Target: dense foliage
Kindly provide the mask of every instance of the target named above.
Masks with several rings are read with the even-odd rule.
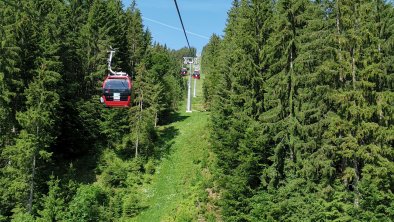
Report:
[[[211,141],[217,164],[208,192],[212,196],[218,196],[224,221],[391,221],[394,217],[394,10],[392,1],[309,0],[234,0],[223,38],[214,34],[203,52],[201,68],[206,77],[204,84],[204,97],[207,109],[211,110]],[[150,31],[144,29],[140,13],[134,0],[126,10],[119,0],[71,0],[63,1],[41,0],[2,0],[0,7],[0,221],[127,221],[147,207],[143,186],[150,182],[160,151],[156,126],[167,122],[183,94],[185,83],[178,75],[183,56],[191,56],[188,47],[175,51],[151,41]],[[108,109],[99,102],[101,85],[106,73],[109,46],[116,49],[113,66],[131,74],[134,83],[132,108]],[[178,213],[187,207],[194,207],[195,202],[186,201],[186,205],[177,208]]]
[[[169,115],[177,108],[177,103],[183,95],[185,84],[178,74],[181,60],[178,52],[152,42],[149,31],[144,29],[140,13],[134,0],[126,10],[120,0],[74,0],[64,1],[9,0],[0,2],[0,207],[0,221],[117,221],[132,217],[145,207],[140,184],[148,182],[154,170],[156,133],[155,125],[168,121]],[[105,79],[109,46],[115,48],[116,52],[112,66],[131,74],[134,82],[132,107],[123,109],[109,109],[99,102],[102,80]]]
[[[212,111],[211,126],[213,149],[219,159],[217,176],[220,186],[224,221],[391,221],[394,217],[394,12],[392,3],[381,0],[371,1],[325,0],[319,1],[297,0],[234,0],[232,9],[228,12],[228,20],[223,39],[213,36],[203,51],[202,67],[207,76],[204,89],[206,101]]]

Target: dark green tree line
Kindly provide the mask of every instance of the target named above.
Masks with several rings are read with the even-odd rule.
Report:
[[[176,108],[178,100],[182,98],[184,83],[179,76],[179,62],[174,51],[158,44],[152,44],[149,30],[144,29],[141,14],[135,1],[125,9],[120,0],[20,1],[0,1],[0,115],[0,206],[0,221],[115,221],[129,218],[137,214],[143,207],[142,195],[138,189],[144,183],[149,182],[147,174],[152,173],[156,151],[156,126],[165,122]],[[123,109],[109,109],[99,102],[102,82],[107,74],[107,60],[110,47],[117,50],[111,66],[129,73],[134,81],[132,107]]]
[[[224,37],[220,42],[219,53],[212,48],[217,40],[213,37],[204,50],[202,60],[208,75],[213,75],[206,82],[205,98],[212,110],[212,133],[213,149],[218,155],[223,212],[227,221],[269,221],[273,220],[300,221],[338,220],[342,221],[359,220],[365,221],[378,220],[389,220],[392,216],[393,185],[392,180],[393,160],[392,115],[393,111],[392,26],[393,4],[383,1],[305,1],[301,0],[261,1],[235,1],[230,12]]]

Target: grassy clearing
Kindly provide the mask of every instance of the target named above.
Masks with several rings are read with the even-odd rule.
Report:
[[[185,106],[180,107],[181,111],[173,118],[173,122],[166,126],[160,128],[160,133],[163,141],[162,146],[161,159],[160,163],[157,167],[151,183],[144,191],[146,195],[148,208],[132,220],[144,222],[149,221],[204,221],[199,214],[202,212],[203,205],[202,201],[207,195],[204,189],[204,182],[207,175],[205,168],[207,164],[209,146],[207,124],[209,116],[209,112],[204,112],[202,107],[202,89],[201,85],[202,81],[198,81],[197,88],[197,97],[193,99],[193,113],[185,113]],[[192,96],[194,85],[192,81]]]

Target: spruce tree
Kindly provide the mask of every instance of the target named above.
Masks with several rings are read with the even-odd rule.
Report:
[[[135,69],[142,59],[144,55],[147,48],[148,44],[150,44],[150,39],[148,42],[144,37],[144,31],[142,21],[141,13],[137,7],[136,9],[136,4],[135,0],[133,1],[130,6],[126,11],[126,16],[125,14],[126,22],[125,20],[126,26],[126,33],[127,45],[128,47],[126,52],[128,56],[127,61],[127,67],[131,74],[135,73]]]
[[[16,25],[16,21],[12,17],[12,8],[2,3],[0,5],[3,9],[0,13],[1,18],[0,37],[0,91],[1,91],[0,100],[0,154],[3,147],[8,145],[12,145],[12,139],[16,131],[16,122],[13,113],[12,105],[16,95],[16,89],[21,85],[19,73],[18,63],[20,48],[16,45],[14,29]]]
[[[205,102],[207,107],[210,108],[213,98],[212,98],[215,92],[215,87],[218,82],[216,80],[218,75],[220,45],[221,41],[220,37],[214,34],[212,35],[208,44],[203,48],[201,66],[202,70],[201,71],[206,75],[203,87],[204,102]]]

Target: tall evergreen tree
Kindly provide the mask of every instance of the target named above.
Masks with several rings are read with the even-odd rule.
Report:
[[[16,95],[16,88],[20,87],[18,61],[19,58],[18,53],[21,49],[16,44],[16,37],[13,30],[16,26],[16,21],[12,17],[12,8],[1,2],[3,10],[1,12],[0,43],[1,41],[0,50],[0,91],[2,92],[0,96],[0,153],[4,146],[12,144],[12,139],[15,132],[16,122],[13,114],[12,103],[15,99]]]
[[[216,90],[215,89],[217,83],[216,79],[219,74],[219,69],[218,71],[219,63],[220,47],[221,41],[220,37],[214,34],[211,37],[209,42],[203,49],[201,65],[202,69],[201,71],[206,75],[203,87],[203,93],[205,102],[207,107],[210,108],[213,98],[212,98]]]
[[[147,49],[147,47],[150,43],[150,39],[148,42],[144,36],[144,31],[142,21],[141,13],[137,7],[135,0],[133,0],[130,6],[126,11],[126,29],[127,47],[128,45],[127,52],[128,57],[127,60],[127,68],[133,75],[137,66],[141,61]]]

